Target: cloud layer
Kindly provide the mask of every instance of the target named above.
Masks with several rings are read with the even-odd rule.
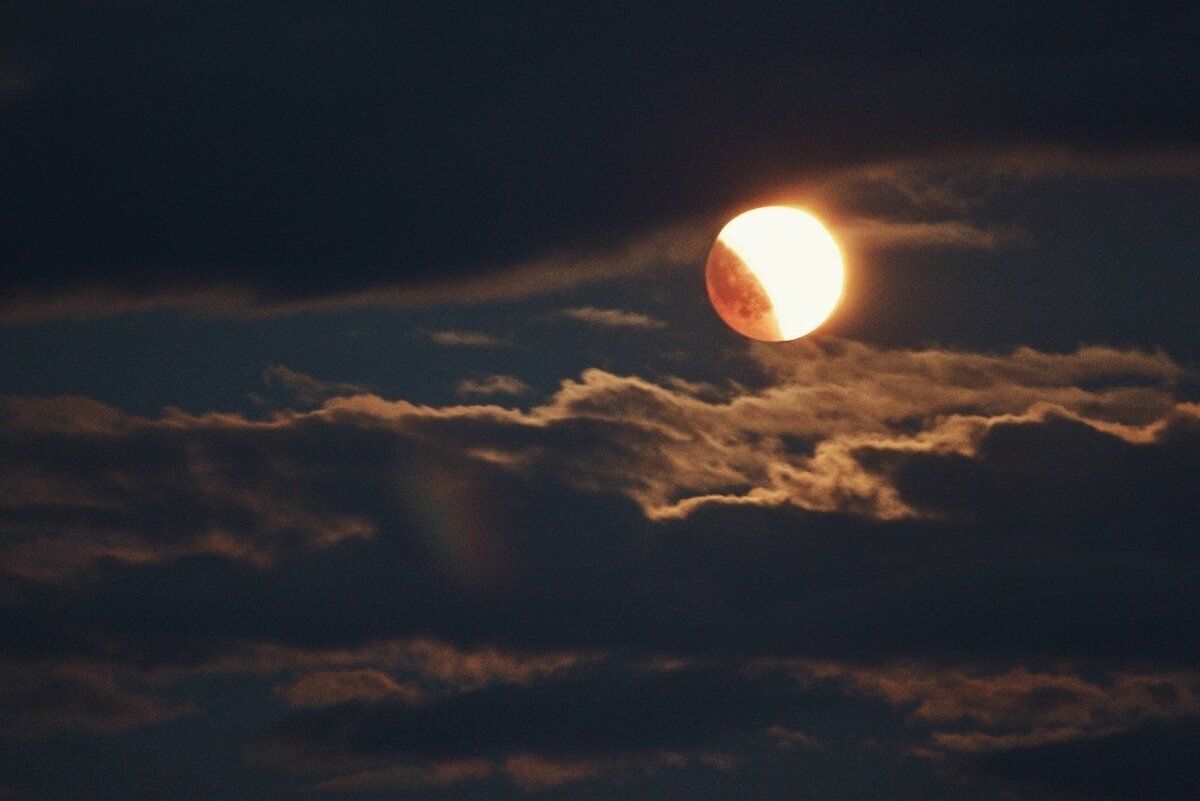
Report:
[[[153,689],[199,675],[273,675],[277,701],[296,710],[252,747],[257,765],[317,770],[325,787],[432,786],[501,778],[528,790],[658,770],[735,769],[751,736],[756,748],[825,755],[812,712],[836,704],[889,718],[895,748],[979,776],[1004,776],[1048,750],[1124,737],[1175,737],[1197,715],[1196,510],[1188,477],[1200,469],[1200,408],[1188,400],[1195,377],[1163,354],[1090,347],[1067,354],[881,350],[850,342],[755,349],[756,386],[716,386],[590,371],[523,409],[484,405],[430,407],[358,393],[329,397],[311,411],[281,411],[257,419],[219,413],[137,417],[83,398],[8,399],[0,439],[4,468],[0,520],[6,530],[0,622],[11,676],[40,676],[37,664],[65,674],[90,712],[43,705],[29,677],[7,681],[3,702],[27,735],[58,727],[111,732],[188,713]],[[339,388],[276,367],[270,375],[305,391]]]
[[[1096,8],[1084,19],[1072,10],[1012,11],[864,8],[817,14],[802,6],[729,16],[669,5],[636,20],[619,10],[542,9],[521,17],[364,7],[333,13],[314,5],[264,3],[254,15],[217,10],[202,20],[183,7],[125,8],[75,4],[54,11],[20,2],[6,13],[0,78],[5,206],[15,222],[0,235],[0,255],[14,268],[0,287],[8,316],[98,312],[103,299],[120,308],[170,304],[249,309],[523,293],[544,285],[571,286],[597,270],[593,258],[561,255],[607,253],[746,204],[778,185],[846,168],[937,154],[1030,146],[1095,154],[1194,151],[1194,127],[1187,111],[1194,71],[1191,7],[1169,3],[1150,16]],[[986,246],[991,234],[974,228],[922,221],[872,235]],[[633,254],[616,262],[647,263]]]

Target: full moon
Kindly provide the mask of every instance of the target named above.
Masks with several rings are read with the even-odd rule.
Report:
[[[740,334],[757,340],[777,342],[796,339],[813,331],[827,319],[840,299],[844,278],[842,255],[833,237],[815,217],[800,209],[784,206],[770,206],[750,210],[732,219],[720,232],[708,256],[706,267],[707,291],[713,306],[723,321]]]

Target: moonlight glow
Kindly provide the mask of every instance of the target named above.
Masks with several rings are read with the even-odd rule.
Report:
[[[812,332],[829,317],[841,296],[844,276],[843,260],[837,244],[821,223],[808,213],[792,207],[772,206],[748,211],[731,220],[721,231],[709,255],[706,268],[706,282],[709,296],[716,311],[731,328],[747,337],[767,341],[793,340]]]

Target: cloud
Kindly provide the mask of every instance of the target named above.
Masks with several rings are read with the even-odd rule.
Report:
[[[316,789],[327,791],[379,791],[435,787],[446,787],[466,782],[486,779],[495,772],[494,764],[482,759],[466,759],[445,761],[425,766],[405,766],[363,771],[337,777],[323,781],[316,785]]]
[[[568,380],[550,402],[529,412],[534,421],[543,421],[548,435],[561,428],[573,450],[558,455],[584,486],[623,489],[652,516],[686,515],[700,503],[794,504],[811,510],[847,510],[894,518],[914,513],[887,484],[861,465],[853,454],[871,444],[919,452],[967,452],[994,423],[1009,419],[1040,419],[1050,412],[1084,416],[1093,424],[1128,437],[1151,436],[1149,427],[1174,409],[1170,387],[1187,373],[1164,356],[1086,347],[1074,354],[1054,355],[1021,349],[1008,356],[940,351],[883,351],[845,342],[824,349],[806,344],[780,348],[757,348],[752,352],[771,382],[761,392],[726,391],[722,400],[589,369],[578,382]]]
[[[803,183],[776,189],[775,200],[811,203],[837,218],[863,218],[867,221],[914,220],[964,223],[984,212],[993,199],[1023,185],[1067,177],[1090,179],[1138,176],[1147,177],[1190,177],[1200,174],[1200,154],[1186,148],[1095,151],[1043,145],[977,147],[923,156],[863,162],[828,170]]]
[[[494,374],[476,378],[461,379],[456,388],[457,393],[461,396],[521,395],[531,391],[531,387],[523,381],[516,377],[507,375]]]
[[[521,754],[506,758],[503,763],[503,769],[513,783],[525,791],[534,792],[554,789],[572,783],[599,778],[617,782],[626,782],[632,777],[651,775],[666,769],[677,769],[690,765],[702,765],[714,770],[729,771],[737,767],[741,760],[727,754],[702,752],[684,753],[669,751],[651,751],[634,755],[598,759],[549,759],[531,754]]]
[[[486,646],[464,646],[425,637],[375,639],[354,647],[304,647],[285,644],[268,639],[251,642],[243,640],[231,644],[221,654],[197,664],[157,666],[147,672],[150,680],[161,683],[177,682],[193,675],[233,677],[246,675],[284,677],[274,691],[294,706],[327,706],[354,700],[396,700],[413,703],[501,684],[526,685],[596,662],[604,656],[597,652],[543,650],[532,652]]]
[[[1200,744],[1200,719],[1192,718],[1153,723],[1134,729],[1101,736],[1018,747],[981,754],[968,762],[969,769],[979,775],[1002,779],[1019,787],[1048,788],[1080,798],[1127,799],[1131,801],[1187,801],[1200,792],[1200,771],[1190,756]]]
[[[262,380],[268,388],[280,387],[289,393],[293,401],[305,405],[314,405],[329,397],[357,394],[368,391],[365,387],[347,382],[331,382],[320,380],[282,365],[271,365],[263,369]]]
[[[969,753],[1094,736],[1135,728],[1150,722],[1190,717],[1200,714],[1200,673],[1192,670],[1153,672],[1112,671],[1096,679],[1078,668],[1033,671],[1023,664],[1003,671],[987,666],[959,666],[920,664],[887,664],[874,666],[798,662],[791,668],[801,680],[835,678],[858,692],[883,699],[892,706],[905,710],[911,723],[929,728],[934,746],[952,752]]]
[[[0,413],[0,706],[12,783],[74,783],[95,763],[144,794],[176,775],[157,759],[159,726],[201,708],[215,713],[161,727],[201,744],[237,700],[262,756],[318,790],[416,794],[570,793],[573,785],[755,764],[747,780],[819,761],[829,776],[857,778],[873,748],[898,772],[952,776],[1077,797],[1196,798],[1197,504],[1200,430],[1188,321],[1174,355],[1128,349],[1012,350],[895,349],[837,341],[737,350],[739,385],[588,370],[516,407],[503,377],[466,379],[459,403],[428,406],[273,367],[266,380],[292,397],[258,412],[130,414],[88,398],[9,398]],[[481,304],[551,296],[597,282],[663,281],[699,267],[720,221],[769,195],[814,205],[861,264],[853,280],[898,300],[872,308],[884,340],[928,338],[1070,346],[1082,339],[1165,344],[1156,302],[1193,296],[1177,226],[1196,174],[1192,8],[1137,15],[973,8],[863,15],[848,5],[817,16],[801,6],[737,19],[666,7],[638,22],[598,5],[578,15],[536,11],[521,23],[446,7],[336,11],[267,1],[248,14],[198,15],[180,7],[28,6],[5,27],[0,80],[0,201],[14,223],[0,229],[0,320],[19,323],[169,308],[189,314],[256,317],[318,311]],[[1069,195],[1129,188],[1160,198],[1143,212],[1162,226],[1131,258],[1091,236],[1141,202],[1077,208]],[[1137,278],[1143,291],[1113,311],[1089,287]],[[267,779],[228,788],[199,749],[195,761],[218,793],[259,797]],[[503,344],[483,332],[430,331],[428,341],[449,347]],[[1059,259],[1056,246],[1083,230],[1095,253]],[[630,322],[627,310],[589,308],[591,318]],[[246,728],[218,726],[224,754]],[[972,331],[949,333],[934,305]],[[1065,286],[1076,302],[1046,311]],[[35,752],[21,737],[57,737]],[[1035,244],[1036,259],[1002,251]],[[1072,325],[1089,313],[1103,329]]]
[[[428,260],[444,269],[401,269],[384,278],[371,273],[345,280],[328,274],[320,285],[292,287],[245,264],[242,271],[191,276],[182,284],[178,274],[151,283],[87,274],[90,268],[80,263],[84,277],[45,284],[35,279],[0,294],[0,324],[27,324],[56,319],[92,319],[164,308],[207,317],[271,317],[352,309],[407,309],[446,305],[475,305],[510,302],[559,293],[588,285],[699,267],[723,221],[747,204],[790,203],[814,209],[848,249],[875,259],[887,254],[948,250],[992,250],[1033,244],[1032,234],[1014,222],[998,222],[997,211],[1005,198],[1030,187],[1065,178],[1092,183],[1123,179],[1189,179],[1200,174],[1200,155],[1187,147],[1162,145],[1103,150],[1045,144],[992,143],[899,157],[893,154],[853,158],[842,164],[813,164],[766,177],[750,195],[713,199],[702,207],[664,218],[631,220],[615,238],[609,231],[580,239],[568,235],[529,246],[521,255],[482,253],[469,264],[446,264],[450,249]],[[411,264],[393,253],[386,259]],[[592,313],[588,321],[605,324]]]
[[[1183,799],[1193,795],[1197,783],[1188,771],[1176,772],[1170,755],[1192,748],[1200,707],[1200,674],[1193,669],[1168,671],[1098,670],[1096,665],[1061,665],[1052,670],[1032,669],[1025,665],[1003,668],[993,664],[900,663],[867,665],[848,663],[763,660],[757,669],[790,671],[802,684],[833,679],[852,693],[882,699],[904,714],[909,736],[896,739],[910,753],[970,780],[998,780],[1009,789],[1049,791],[1062,798]],[[785,746],[791,733],[775,727],[768,731]],[[1111,760],[1101,768],[1098,759]]]
[[[1043,145],[1018,147],[970,148],[933,156],[864,162],[808,176],[804,181],[769,189],[757,202],[798,204],[816,210],[831,228],[837,239],[854,254],[868,254],[871,261],[905,252],[934,252],[944,250],[993,250],[1034,245],[1034,235],[1020,224],[997,220],[1006,201],[1032,188],[1068,178],[1091,185],[1122,178],[1190,179],[1200,174],[1200,155],[1185,149],[1096,152]]]
[[[811,750],[820,750],[824,747],[818,740],[800,731],[794,731],[782,726],[775,725],[767,728],[766,733],[774,739],[777,747],[784,750],[806,749]]]
[[[849,703],[897,732],[888,748],[934,755],[955,770],[974,772],[988,754],[1105,738],[1196,715],[1194,595],[1196,508],[1190,483],[1200,457],[1200,415],[1189,398],[1194,375],[1162,353],[1087,347],[1069,353],[894,350],[831,341],[749,350],[756,374],[750,386],[648,380],[590,369],[527,409],[485,404],[423,406],[364,393],[329,398],[310,410],[280,410],[258,419],[227,413],[132,415],[83,398],[8,398],[0,425],[0,522],[11,534],[0,557],[0,640],[17,666],[81,664],[130,679],[109,687],[139,720],[156,720],[177,708],[142,686],[176,686],[198,676],[265,676],[290,716],[263,736],[261,752],[285,769],[316,769],[314,780],[403,787],[500,780],[533,788],[570,780],[608,780],[681,765],[730,764],[712,754],[751,758],[744,743],[804,745],[797,731],[835,752],[842,747],[810,712]],[[11,681],[15,710],[31,695],[27,678]]]
[[[31,666],[7,664],[0,666],[0,707],[5,721],[3,730],[6,735],[22,738],[39,737],[71,731],[99,734],[116,734],[194,713],[196,709],[191,703],[175,704],[156,696],[132,691],[120,685],[116,671],[102,667],[80,664],[50,664]]]
[[[319,782],[315,788],[326,791],[388,791],[450,786],[481,781],[502,775],[523,792],[534,793],[556,789],[574,783],[601,778],[618,782],[692,764],[701,764],[717,770],[732,770],[738,761],[726,754],[685,754],[674,752],[649,752],[633,756],[597,759],[551,759],[529,754],[519,754],[499,760],[473,759],[450,760],[421,765],[413,765],[367,770],[339,776]]]
[[[910,222],[876,219],[857,219],[841,222],[836,231],[855,246],[869,249],[934,248],[971,249],[975,248],[990,249],[1007,242],[1019,240],[1021,235],[1019,231],[1007,231],[985,228],[957,220],[933,222]]]
[[[274,690],[291,705],[300,708],[329,706],[354,701],[376,701],[387,698],[413,704],[420,700],[423,694],[419,687],[411,684],[399,684],[388,675],[376,670],[361,669],[357,670],[321,671],[307,674],[292,682],[277,686]]]
[[[469,272],[448,277],[418,277],[402,283],[379,283],[363,289],[334,291],[297,298],[276,296],[243,284],[206,282],[202,286],[153,290],[116,287],[94,282],[62,288],[17,290],[0,297],[0,323],[25,324],[56,319],[93,319],[162,308],[175,309],[198,315],[266,318],[316,312],[371,308],[406,309],[445,305],[476,305],[506,302],[548,295],[587,285],[691,265],[702,259],[719,222],[705,217],[630,236],[626,240],[597,248],[553,247],[538,255],[497,265],[479,275]]]
[[[455,761],[489,757],[498,759],[515,782],[528,789],[543,789],[616,769],[698,761],[726,771],[736,762],[704,747],[734,733],[755,731],[776,720],[792,720],[809,705],[824,706],[828,701],[780,679],[748,679],[722,669],[684,669],[661,674],[602,663],[591,668],[521,687],[499,686],[445,698],[428,705],[399,705],[386,700],[299,711],[266,733],[256,749],[259,757],[276,764],[332,769],[374,761]],[[341,732],[336,741],[326,736],[329,731]]]
[[[507,758],[504,762],[505,771],[520,788],[529,791],[545,790],[593,777],[602,769],[596,762],[583,760],[559,761],[544,759],[531,754],[519,754]]]
[[[615,309],[601,309],[588,306],[558,310],[553,317],[575,321],[598,326],[622,328],[659,329],[665,328],[666,324],[646,314]]]
[[[108,554],[135,562],[188,553],[224,554],[253,560],[268,559],[273,548],[292,536],[333,544],[343,538],[369,536],[372,524],[360,514],[341,509],[329,482],[344,479],[306,468],[308,479],[289,473],[288,463],[297,468],[309,457],[294,453],[301,461],[253,445],[244,435],[288,438],[286,417],[257,425],[235,415],[192,416],[170,411],[156,420],[116,414],[100,405],[67,399],[47,400],[18,399],[7,402],[8,415],[0,447],[11,459],[4,471],[7,489],[2,500],[4,522],[22,535],[6,553],[6,563],[14,572],[45,576]],[[339,458],[336,444],[322,454],[328,466],[343,458],[342,468],[349,476],[361,456],[374,462],[368,451],[346,441]],[[309,496],[295,495],[300,484],[309,484]]]
[[[282,412],[263,420],[172,411],[157,419],[125,415],[98,404],[14,399],[0,436],[8,494],[0,496],[0,519],[20,535],[0,560],[10,577],[71,584],[96,568],[138,595],[141,583],[225,581],[261,587],[265,568],[279,600],[339,564],[350,574],[395,560],[405,581],[370,592],[444,596],[442,588],[538,604],[599,568],[631,556],[621,551],[584,557],[606,537],[605,525],[582,520],[586,510],[643,537],[671,521],[708,549],[706,569],[720,588],[725,527],[760,526],[789,551],[809,547],[830,558],[847,542],[871,543],[881,522],[924,521],[911,535],[934,560],[931,574],[891,587],[916,610],[934,603],[938,619],[957,631],[956,610],[936,608],[937,582],[962,582],[1003,543],[1011,554],[992,569],[998,585],[1019,592],[1070,556],[1051,551],[1031,563],[1013,562],[1012,546],[1139,553],[1150,560],[1190,552],[1180,532],[1192,518],[1189,493],[1177,477],[1192,470],[1195,417],[1172,389],[1189,374],[1164,355],[1092,347],[1060,355],[1021,350],[1004,356],[941,351],[891,351],[837,344],[754,351],[765,381],[759,390],[663,384],[591,370],[528,411],[489,406],[422,407],[365,394],[331,399],[311,412]],[[1131,593],[1154,567],[1133,562],[1121,570],[1081,557],[1067,571],[1085,580],[1111,580]],[[514,645],[552,647],[563,627],[539,612],[512,634]],[[407,637],[420,628],[359,621],[322,644],[357,645],[358,636]],[[972,525],[970,559],[947,559],[959,525]],[[670,640],[724,636],[688,612],[698,630],[662,631]],[[1016,637],[1052,649],[1054,631],[1040,625]],[[1153,534],[1130,541],[1126,532],[1151,508]],[[1062,632],[1064,648],[1085,647],[1086,627]],[[677,557],[665,546],[645,554],[656,569]],[[1083,587],[1057,582],[1035,594],[1083,592]],[[900,646],[900,631],[871,641],[884,650]],[[1154,589],[1169,606],[1175,580],[1163,580]],[[570,530],[573,552],[545,537]],[[266,635],[277,622],[266,609],[258,625]],[[886,601],[864,594],[861,614]],[[845,532],[834,542],[821,533],[839,525]],[[1136,467],[1134,483],[1113,466]],[[600,615],[579,597],[579,614]],[[588,637],[556,644],[587,647]],[[631,598],[656,602],[640,589]]]
[[[425,336],[430,340],[439,345],[451,347],[471,347],[488,348],[501,347],[507,344],[502,340],[487,334],[472,331],[452,330],[426,332]]]

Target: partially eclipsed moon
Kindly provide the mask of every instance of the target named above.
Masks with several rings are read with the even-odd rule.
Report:
[[[837,244],[821,223],[808,213],[792,207],[772,206],[750,210],[734,218],[721,230],[707,260],[706,281],[709,297],[719,316],[733,329],[744,336],[763,341],[787,341],[806,335],[822,324],[834,310],[841,295],[844,277],[842,256]]]

